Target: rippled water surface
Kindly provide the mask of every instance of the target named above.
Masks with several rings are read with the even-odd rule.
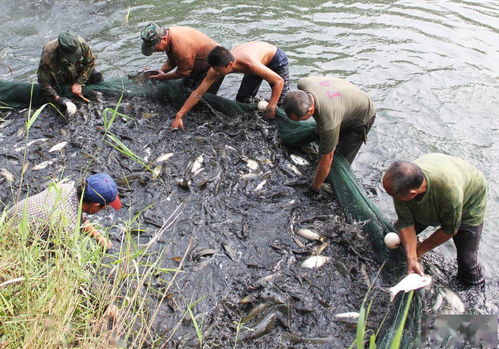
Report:
[[[377,203],[393,216],[391,201],[381,188],[380,179],[385,168],[395,159],[414,159],[427,152],[442,152],[465,158],[484,172],[490,183],[489,205],[481,248],[481,256],[488,277],[497,278],[499,235],[497,228],[499,217],[498,165],[499,113],[499,88],[497,80],[499,74],[498,31],[499,2],[495,1],[378,1],[360,2],[282,1],[278,2],[256,1],[245,3],[238,1],[25,1],[0,0],[0,79],[28,81],[34,78],[43,43],[53,38],[62,30],[71,29],[87,39],[98,57],[98,66],[107,77],[124,75],[146,67],[158,67],[164,58],[160,53],[147,58],[140,54],[139,31],[151,20],[163,25],[187,25],[199,29],[227,47],[250,40],[263,40],[277,44],[289,55],[292,82],[310,74],[331,74],[346,78],[359,85],[370,94],[378,110],[378,117],[367,144],[358,156],[354,167],[361,182],[370,188]],[[230,76],[224,83],[222,95],[233,98],[241,76]],[[452,253],[453,245],[449,243],[439,249],[444,253]]]

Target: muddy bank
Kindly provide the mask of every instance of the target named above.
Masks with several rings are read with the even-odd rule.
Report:
[[[116,143],[106,135],[101,113],[106,106],[114,106],[115,100],[101,97],[89,105],[79,105],[79,116],[67,122],[51,110],[44,111],[30,131],[27,142],[24,128],[25,112],[3,112],[0,127],[0,166],[14,174],[14,182],[1,178],[1,199],[6,205],[21,188],[21,193],[41,191],[50,178],[70,177],[76,181],[91,172],[107,172],[117,180],[125,209],[119,212],[106,211],[90,218],[104,226],[115,225],[108,231],[115,245],[108,253],[118,248],[125,229],[129,229],[142,244],[154,240],[153,251],[164,251],[162,267],[177,268],[179,259],[190,246],[182,273],[178,275],[168,297],[162,304],[153,329],[158,338],[171,339],[167,347],[199,347],[194,324],[185,313],[187,307],[196,302],[193,312],[208,347],[230,347],[239,338],[241,348],[286,347],[347,347],[354,339],[354,327],[332,319],[335,314],[358,310],[369,284],[379,269],[358,224],[347,224],[331,193],[324,192],[319,196],[311,195],[304,183],[311,178],[317,155],[312,151],[293,155],[278,143],[275,127],[255,113],[252,117],[227,117],[211,110],[200,110],[187,116],[185,132],[167,130],[174,110],[167,106],[136,98],[125,100],[120,110],[130,118],[119,117],[108,131],[146,162],[150,169],[115,149]],[[462,291],[461,296],[469,309],[478,313],[497,312],[495,292],[497,285],[489,281],[485,298],[475,291]],[[434,275],[445,284],[455,273],[455,262],[446,260],[433,253],[426,260],[444,267],[435,269]],[[387,286],[380,283],[370,319],[374,324],[380,321],[388,307],[388,295],[381,289]],[[306,269],[299,265],[315,252],[332,258],[326,265],[318,269]],[[325,237],[322,241],[309,241],[294,234],[295,228],[309,228]],[[172,275],[164,272],[149,286],[162,292]],[[54,145],[67,142],[61,150],[48,152]],[[428,291],[428,311],[436,294]],[[162,297],[149,299],[152,310]],[[25,173],[22,186],[19,179],[24,166]],[[129,221],[136,216],[137,220],[130,226]],[[28,143],[25,162],[23,152]]]

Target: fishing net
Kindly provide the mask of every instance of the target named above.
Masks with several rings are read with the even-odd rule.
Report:
[[[370,237],[377,262],[385,264],[382,274],[383,280],[387,283],[394,283],[405,271],[405,258],[401,249],[389,251],[383,243],[384,236],[394,228],[374,203],[366,195],[364,191],[359,185],[347,161],[339,154],[335,154],[332,169],[327,179],[334,188],[335,195],[350,221],[363,222],[363,232]],[[83,87],[83,94],[89,96],[98,92],[106,95],[130,97],[138,96],[180,107],[188,96],[190,91],[180,80],[153,83],[148,81],[131,78],[119,78]],[[400,327],[404,320],[404,308],[410,306],[402,338],[401,348],[411,348],[420,331],[422,303],[420,292],[415,292],[411,302],[408,294],[398,295],[391,308],[378,338],[378,348],[389,348],[396,334],[396,329]],[[293,121],[286,117],[282,109],[277,109],[277,118],[278,136],[284,145],[295,148],[319,140],[315,129],[315,120],[303,121]],[[40,105],[44,103],[39,86],[35,84],[0,81],[0,105],[15,108]],[[243,104],[207,93],[200,104],[215,114],[229,115],[253,114],[256,108],[256,104]],[[62,94],[70,97],[70,90],[66,88]]]

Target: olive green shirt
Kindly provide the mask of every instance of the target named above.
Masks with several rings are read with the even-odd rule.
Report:
[[[434,153],[422,157],[413,162],[423,170],[427,183],[427,190],[419,200],[401,201],[393,200],[398,218],[400,228],[411,226],[416,222],[426,226],[441,227],[447,234],[453,234],[457,232],[460,225],[476,226],[481,224],[484,218],[487,199],[487,185],[484,175],[477,169],[462,159],[442,154]]]
[[[314,118],[317,123],[316,129],[319,135],[320,139],[319,149],[321,154],[326,154],[334,151],[339,141],[340,132],[365,126],[368,122],[375,114],[375,109],[368,95],[362,91],[355,85],[343,79],[331,77],[309,77],[300,80],[298,83],[298,89],[308,92],[314,96],[315,100],[315,109]]]
[[[66,85],[71,85],[75,83],[81,84],[85,84],[89,78],[95,66],[95,59],[89,46],[83,38],[79,37],[82,54],[82,59],[76,62],[71,63],[64,59],[58,49],[58,40],[55,39],[47,43],[43,48],[37,74],[37,78],[43,94],[50,102],[54,102],[58,95],[57,91],[61,91],[61,86]]]

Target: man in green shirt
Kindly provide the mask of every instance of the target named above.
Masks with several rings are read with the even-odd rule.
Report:
[[[487,200],[487,183],[482,173],[463,159],[436,153],[423,156],[413,162],[397,161],[390,166],[383,178],[383,185],[388,194],[393,197],[398,220],[397,225],[402,243],[405,248],[408,268],[408,274],[415,273],[422,275],[423,271],[418,261],[423,254],[447,241],[452,237],[457,250],[458,273],[457,278],[465,283],[475,285],[484,283],[480,265],[477,256]],[[428,226],[439,227],[430,236],[418,244],[416,236]]]
[[[298,91],[289,92],[283,100],[283,106],[288,117],[295,121],[306,120],[313,116],[317,123],[316,130],[320,139],[319,149],[320,158],[315,177],[311,184],[312,190],[319,191],[331,168],[335,151],[340,152],[348,162],[352,163],[362,144],[366,141],[368,133],[375,119],[375,109],[368,95],[353,84],[343,79],[331,77],[309,77],[299,80],[298,85]]]
[[[59,34],[58,38],[48,42],[43,48],[37,74],[37,78],[43,95],[48,102],[57,104],[64,111],[66,111],[69,100],[60,96],[63,92],[63,86],[69,86],[73,95],[82,99],[88,101],[82,94],[82,86],[86,84],[98,83],[103,80],[101,73],[95,71],[95,59],[89,46],[84,39],[70,32],[64,32]]]

